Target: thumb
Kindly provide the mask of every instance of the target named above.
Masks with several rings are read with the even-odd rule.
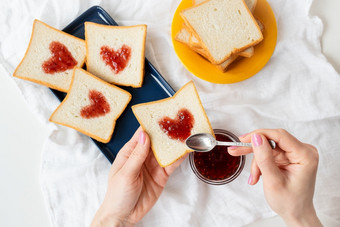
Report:
[[[137,145],[131,153],[131,154],[122,169],[125,173],[126,172],[129,177],[133,178],[133,179],[138,177],[140,173],[142,167],[149,153],[150,149],[150,140],[147,134],[143,131],[141,131],[139,135],[138,143]]]
[[[267,139],[262,135],[261,135],[254,133],[251,138],[255,159],[258,166],[261,171],[264,181],[267,181],[273,183],[277,182],[281,179],[282,175],[281,171],[280,170],[277,166],[274,159],[273,152],[273,151]]]

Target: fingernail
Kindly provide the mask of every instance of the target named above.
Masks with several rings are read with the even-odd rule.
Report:
[[[255,147],[262,145],[262,137],[259,135],[255,133],[252,135],[252,142]]]
[[[142,130],[139,135],[139,143],[143,145],[144,145],[145,141],[145,134]]]
[[[253,178],[251,174],[250,175],[248,179],[248,184],[251,185],[253,180]]]
[[[238,148],[237,146],[231,146],[227,148],[230,150],[232,150]]]
[[[243,138],[247,136],[249,133],[245,133],[247,134],[244,134],[240,136],[239,137],[239,138]]]

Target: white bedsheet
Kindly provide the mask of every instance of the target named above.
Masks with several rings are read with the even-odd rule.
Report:
[[[340,174],[338,170],[340,162],[340,142],[339,138],[340,126],[340,77],[321,53],[320,43],[323,27],[321,19],[308,15],[312,0],[269,0],[276,16],[278,27],[278,41],[274,54],[269,62],[257,75],[241,83],[223,85],[213,84],[199,79],[187,71],[180,62],[173,49],[170,34],[172,17],[180,1],[124,0],[101,1],[97,0],[52,0],[48,1],[38,0],[3,0],[0,18],[0,64],[4,65],[10,76],[23,56],[29,41],[33,19],[37,18],[57,28],[61,29],[92,5],[101,5],[120,25],[147,24],[148,28],[146,47],[146,56],[168,82],[176,90],[190,80],[194,81],[213,127],[227,129],[239,135],[258,128],[285,128],[302,141],[313,144],[318,147],[320,154],[320,162],[315,197],[317,212],[331,217],[340,222]],[[88,226],[105,193],[107,176],[110,164],[89,138],[71,129],[48,122],[48,118],[59,103],[49,89],[39,85],[13,78],[32,109],[49,128],[51,133],[43,151],[42,172],[42,188],[50,217],[54,226]],[[264,198],[261,182],[255,186],[247,186],[251,156],[248,156],[245,169],[235,181],[223,186],[209,186],[199,181],[192,172],[187,160],[173,174],[159,200],[138,226],[242,226],[258,219],[274,215]]]

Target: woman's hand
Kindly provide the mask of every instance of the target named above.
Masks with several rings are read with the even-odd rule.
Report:
[[[177,168],[184,159],[184,157],[171,166],[163,168],[159,166],[150,148],[150,140],[147,134],[139,128],[131,139],[119,152],[110,170],[107,191],[103,202],[96,214],[91,226],[132,226],[142,219],[147,212],[151,209],[159,197],[166,184],[170,174]]]
[[[248,183],[252,185],[257,183],[262,174],[263,184],[265,196],[271,208],[283,218],[288,226],[322,226],[316,214],[313,203],[313,199],[318,162],[318,153],[316,148],[311,145],[302,143],[286,131],[281,129],[274,130],[266,129],[259,129],[240,138],[241,142],[251,142],[254,148],[234,147],[228,151],[232,155],[242,155],[254,152],[254,157],[251,168],[251,174],[249,178]],[[277,147],[273,150],[270,146],[267,139],[272,139],[277,143]]]

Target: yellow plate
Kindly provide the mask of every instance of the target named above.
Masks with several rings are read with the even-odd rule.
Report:
[[[275,49],[277,38],[277,28],[275,16],[269,4],[266,0],[258,0],[256,7],[253,14],[258,19],[262,22],[265,27],[263,33],[264,38],[262,42],[255,46],[255,52],[253,56],[249,58],[242,58],[229,66],[227,72],[223,73],[217,67],[210,63],[195,52],[191,50],[188,46],[179,42],[174,39],[176,35],[181,29],[183,24],[183,20],[179,14],[182,10],[192,6],[192,0],[183,0],[179,5],[173,17],[171,35],[174,48],[177,55],[185,67],[194,75],[202,79],[213,83],[226,84],[239,82],[251,77],[261,70],[264,67],[271,57]]]

